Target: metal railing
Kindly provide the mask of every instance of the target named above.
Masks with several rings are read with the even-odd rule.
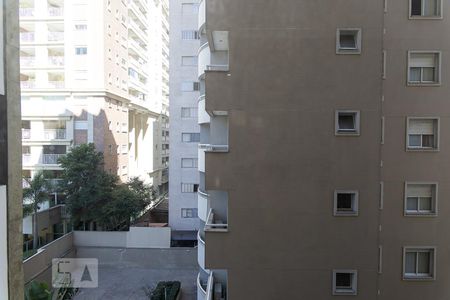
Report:
[[[205,231],[219,231],[226,232],[228,229],[228,224],[226,223],[216,223],[213,209],[210,209],[208,214],[207,219],[205,226]]]
[[[35,64],[35,60],[36,60],[34,56],[21,56],[20,59],[20,64],[22,67],[25,66],[31,66]]]
[[[229,71],[229,65],[207,65],[206,68],[207,71]]]
[[[22,129],[22,139],[30,139],[31,137],[31,130],[29,129]]]
[[[35,33],[33,32],[20,32],[20,41],[23,42],[34,42],[35,40]]]
[[[48,56],[48,63],[51,65],[58,66],[62,66],[64,65],[64,61],[65,57],[63,56]]]
[[[65,81],[48,81],[48,86],[52,88],[64,88],[65,86]]]
[[[48,16],[55,17],[63,16],[64,12],[64,9],[61,7],[49,7],[48,10]]]
[[[203,149],[207,152],[228,152],[229,150],[229,146],[227,145],[222,145],[204,144],[199,144],[199,149]]]
[[[64,32],[58,31],[49,31],[48,34],[48,41],[63,41],[64,39]]]
[[[36,87],[36,83],[33,79],[33,81],[29,80],[27,81],[21,81],[20,84],[22,89],[31,89]]]
[[[64,156],[66,154],[43,154],[42,157],[42,163],[45,164],[58,164],[58,159]]]
[[[23,7],[19,8],[19,16],[22,17],[30,17],[34,16],[34,12],[35,10],[34,8],[26,7]]]
[[[210,272],[207,284],[206,293],[206,300],[213,300],[213,294],[214,278],[213,271],[210,271]]]
[[[204,298],[203,299],[206,299],[206,297],[207,291],[206,293],[207,284],[202,283],[200,276],[200,272],[199,271],[197,278],[197,286],[199,290]],[[201,299],[197,299],[200,300],[201,300]]]
[[[66,129],[45,129],[44,132],[44,137],[46,140],[65,139],[66,139]]]

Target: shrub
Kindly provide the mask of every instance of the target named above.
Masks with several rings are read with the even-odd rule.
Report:
[[[150,298],[152,300],[176,300],[177,297],[180,291],[181,285],[182,284],[178,281],[169,281],[165,282],[158,282],[157,286],[156,287],[152,292]],[[167,297],[164,296],[167,295]]]

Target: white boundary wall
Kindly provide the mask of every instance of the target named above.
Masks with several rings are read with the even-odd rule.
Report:
[[[131,227],[129,232],[114,232],[92,231],[74,231],[74,247],[103,247],[126,248],[170,248],[171,232],[170,227]]]

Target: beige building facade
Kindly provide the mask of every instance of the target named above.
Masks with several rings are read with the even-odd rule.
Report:
[[[200,179],[199,214],[204,229],[199,231],[199,298],[206,299],[211,296],[232,299],[447,299],[450,294],[448,282],[450,253],[448,249],[449,179],[445,161],[449,151],[448,116],[450,33],[450,7],[446,1],[436,0],[388,1],[257,1],[205,0],[200,3],[199,28],[202,34],[199,56],[199,76],[205,98],[200,149],[206,153],[204,162],[199,158]]]

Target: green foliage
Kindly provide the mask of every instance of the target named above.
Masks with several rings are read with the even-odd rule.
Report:
[[[47,174],[43,171],[38,171],[32,179],[24,178],[27,184],[27,187],[23,188],[23,193],[24,205],[23,203],[24,217],[38,211],[41,204],[50,199],[49,194],[52,188],[51,184],[47,181]]]
[[[76,293],[78,289],[70,288],[61,288],[54,290],[48,287],[47,283],[40,283],[33,281],[25,288],[25,292],[24,299],[27,300],[70,300]]]
[[[62,182],[60,188],[66,195],[66,203],[75,225],[94,221],[99,225],[101,225],[103,230],[120,230],[129,228],[131,219],[136,217],[155,197],[155,193],[152,187],[145,185],[142,181],[137,178],[132,178],[128,184],[119,184],[117,176],[110,175],[104,171],[103,154],[96,151],[93,144],[84,144],[72,149],[72,151],[58,161],[63,169]]]
[[[27,300],[50,300],[52,299],[52,295],[51,291],[46,283],[39,283],[34,281],[33,280],[25,290],[25,295],[24,299]]]
[[[181,288],[181,283],[178,281],[171,281],[163,282],[165,281],[161,282],[158,282],[157,286],[156,287],[152,292],[150,296],[150,300],[176,300]]]

